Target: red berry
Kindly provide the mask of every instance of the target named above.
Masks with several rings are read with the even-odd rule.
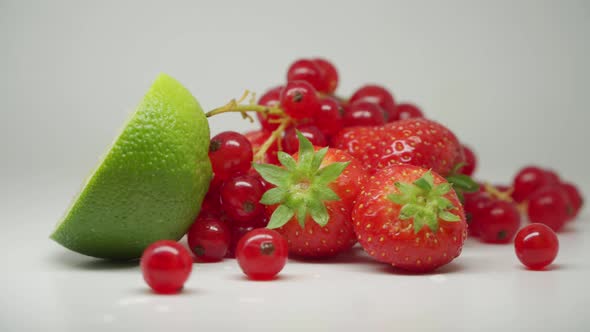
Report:
[[[561,182],[559,177],[555,171],[550,169],[544,169],[548,184],[557,184]]]
[[[533,223],[521,229],[518,233],[515,239],[515,251],[518,258],[524,265],[533,270],[540,270],[553,262],[557,255],[559,250],[559,244],[558,237],[552,229],[543,224]]]
[[[179,292],[188,278],[191,272],[193,262],[190,254],[187,249],[177,242],[168,240],[162,240],[153,243],[145,249],[140,260],[140,264],[144,279],[149,286],[157,293],[168,294]]]
[[[287,82],[298,81],[304,81],[310,84],[317,90],[324,92],[326,86],[326,82],[324,81],[323,72],[322,70],[315,61],[307,59],[300,59],[291,64],[288,70],[287,75]]]
[[[231,227],[231,240],[226,257],[229,258],[235,258],[235,251],[237,244],[242,237],[247,233],[259,227],[247,226],[248,227],[243,226],[233,225],[233,227]]]
[[[403,104],[399,104],[396,106],[396,110],[398,117],[398,119],[394,119],[390,118],[389,117],[388,122],[392,122],[398,120],[403,120],[411,118],[420,118],[424,117],[424,116],[421,110],[416,106],[412,104],[406,103],[401,103]]]
[[[344,120],[344,126],[348,127],[359,126],[377,126],[385,124],[385,119],[383,111],[377,104],[371,102],[360,100],[349,105],[349,107],[345,110],[343,118]]]
[[[509,202],[500,200],[493,200],[489,205],[486,210],[479,214],[478,215],[478,228],[481,241],[482,240],[489,243],[510,243],[520,226],[520,214],[515,205]]]
[[[242,270],[250,279],[257,280],[268,280],[273,278],[282,270],[286,263],[288,255],[287,241],[276,231],[264,228],[261,228],[250,231],[241,238],[236,247],[236,257],[239,265]]]
[[[301,133],[305,137],[315,146],[323,147],[327,145],[327,141],[323,133],[316,126],[312,125],[304,125],[297,128]],[[283,139],[283,148],[286,153],[292,154],[298,151],[299,147],[299,143],[295,128],[291,127],[285,131],[285,135]]]
[[[399,119],[394,99],[392,95],[388,90],[383,87],[376,85],[365,85],[357,90],[351,97],[349,102],[353,103],[360,100],[371,102],[379,105],[384,112],[386,116],[388,122],[395,121]]]
[[[546,186],[537,191],[532,195],[530,196],[527,208],[527,212],[529,219],[532,223],[541,223],[546,225],[555,231],[560,230],[565,223],[573,215],[574,211],[571,203],[565,190],[564,190],[559,186]]]
[[[492,197],[486,192],[477,192],[472,194],[468,193],[464,194],[465,198],[464,208],[468,225],[469,234],[473,236],[479,236],[480,231],[479,230],[480,216],[485,212],[492,202]]]
[[[294,119],[298,120],[311,117],[318,112],[320,106],[316,90],[308,83],[304,81],[289,81],[282,91],[281,96],[281,105],[287,114]]]
[[[320,69],[322,76],[323,83],[321,84],[322,88],[320,89],[318,88],[319,91],[324,93],[331,94],[335,91],[338,85],[339,78],[338,71],[332,63],[325,59],[319,58],[311,59]]]
[[[564,190],[570,201],[573,209],[573,213],[571,219],[573,219],[577,216],[583,205],[583,199],[580,192],[576,186],[570,183],[565,182],[560,184],[560,187]]]
[[[326,98],[321,100],[320,101],[320,107],[314,118],[314,122],[317,127],[327,136],[331,136],[337,133],[342,129],[343,125],[343,118],[344,110],[339,102],[332,98]]]
[[[202,262],[212,262],[221,260],[226,255],[231,239],[230,228],[226,223],[218,219],[210,217],[198,217],[187,233],[189,247],[195,255],[197,261]]]
[[[468,147],[464,145],[462,146],[463,150],[465,159],[465,165],[460,169],[460,173],[470,176],[473,175],[477,165],[477,159],[473,151]]]
[[[263,185],[258,178],[248,175],[239,175],[224,182],[221,188],[221,205],[223,210],[231,220],[240,223],[246,223],[260,216],[264,209],[259,202],[264,192]]]
[[[209,153],[209,157],[215,177],[221,180],[227,179],[236,174],[245,173],[250,169],[253,156],[252,146],[248,139],[241,134],[231,131],[226,131],[215,136],[211,139]]]
[[[200,208],[199,216],[203,216],[218,217],[221,215],[220,210],[221,207],[220,202],[220,186],[215,185],[211,184],[207,193],[201,205],[201,210]]]
[[[258,102],[259,105],[270,107],[278,106],[280,103],[280,97],[283,86],[277,86],[264,93],[261,97]],[[260,113],[256,113],[259,120],[263,129],[271,132],[275,130],[279,125],[278,123],[274,123],[271,121],[280,119],[280,117],[275,115],[264,116]]]
[[[514,190],[512,194],[513,199],[517,202],[521,202],[528,199],[535,191],[548,184],[550,184],[545,171],[538,167],[533,166],[529,166],[522,169],[518,172],[514,179],[513,186]]]
[[[271,132],[263,130],[256,130],[258,131],[253,131],[245,133],[244,135],[250,142],[252,146],[253,153],[256,153],[259,149],[266,141],[270,136]],[[278,157],[277,159],[278,147],[276,140],[271,145],[265,154],[265,158],[264,162],[275,164],[278,164]]]

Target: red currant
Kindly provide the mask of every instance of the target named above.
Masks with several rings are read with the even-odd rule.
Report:
[[[221,206],[220,201],[220,186],[215,185],[211,184],[209,189],[201,205],[201,210],[200,208],[199,216],[203,216],[203,217],[207,216],[214,217],[220,216],[220,210]]]
[[[296,129],[292,127],[285,131],[285,135],[283,139],[283,148],[286,153],[292,154],[298,151],[299,147],[299,141],[295,131],[299,130],[303,136],[307,138],[314,146],[318,146],[323,147],[327,145],[327,141],[323,133],[316,126],[312,125],[302,125]]]
[[[573,214],[573,208],[566,192],[559,186],[547,186],[538,190],[532,195],[530,196],[527,208],[527,212],[529,220],[534,223],[541,223],[546,225],[555,231],[560,230],[567,220],[569,220]]]
[[[209,152],[209,156],[214,174],[219,180],[223,180],[227,179],[235,174],[247,172],[251,166],[253,155],[252,146],[247,138],[236,132],[230,131],[226,131],[215,136],[211,139]]]
[[[470,176],[473,174],[476,168],[477,164],[477,160],[476,156],[472,150],[468,147],[464,145],[462,145],[465,159],[465,165],[460,169],[460,173]]]
[[[390,118],[389,117],[388,122],[392,122],[398,120],[403,120],[411,118],[423,118],[424,116],[422,111],[416,106],[412,104],[406,103],[401,103],[403,104],[398,104],[396,107],[396,112],[398,116],[398,119],[393,118],[395,119]]]
[[[324,99],[320,100],[320,107],[314,118],[314,122],[317,127],[327,136],[333,135],[337,133],[342,129],[343,125],[343,116],[344,110],[339,102],[332,98],[329,97]]]
[[[514,179],[513,186],[514,190],[512,194],[513,199],[517,202],[521,202],[527,200],[529,196],[533,194],[535,191],[548,184],[549,180],[547,179],[546,172],[542,169],[538,167],[533,166],[529,166],[520,170],[517,174]]]
[[[312,86],[318,91],[325,91],[325,84],[322,73],[321,69],[315,61],[307,59],[300,59],[291,64],[288,70],[287,75],[287,82],[298,81],[304,81],[308,83]]]
[[[235,251],[237,244],[242,237],[247,233],[259,227],[249,226],[242,226],[234,225],[231,229],[231,240],[226,257],[229,258],[235,258]]]
[[[323,89],[317,89],[321,92],[328,94],[332,94],[336,89],[338,85],[339,77],[338,72],[334,65],[329,61],[325,59],[321,58],[316,58],[311,60],[320,68],[322,76],[323,83],[321,85]]]
[[[292,118],[298,120],[306,118],[311,118],[319,109],[319,102],[316,89],[306,81],[289,81],[282,91],[281,96],[281,105],[284,111]]]
[[[377,126],[385,124],[385,118],[382,109],[377,104],[370,102],[361,100],[353,103],[349,105],[344,114],[344,126],[348,127],[357,126]]]
[[[236,247],[236,257],[239,265],[242,270],[250,279],[257,280],[268,280],[273,278],[282,270],[286,263],[288,256],[288,249],[287,242],[277,231],[264,228],[261,228],[250,231],[241,238]]]
[[[380,106],[385,113],[387,118],[386,120],[390,122],[395,121],[399,119],[394,99],[392,95],[388,90],[381,86],[375,85],[365,85],[357,90],[351,97],[349,102],[353,103],[360,100],[371,102],[376,104]]]
[[[557,255],[559,250],[559,244],[558,237],[552,229],[543,224],[533,223],[521,229],[516,236],[514,246],[515,244],[515,251],[518,258],[524,265],[533,270],[540,270],[553,262]]]
[[[550,184],[557,184],[561,182],[559,177],[558,175],[554,170],[550,169],[545,169],[545,174],[549,185]]]
[[[187,249],[177,242],[168,240],[162,240],[153,243],[145,249],[140,260],[140,264],[144,279],[149,286],[157,293],[166,294],[176,293],[180,291],[191,273],[193,261],[190,254]]]
[[[492,197],[486,192],[478,192],[474,193],[465,193],[465,199],[464,208],[469,228],[469,234],[473,236],[479,236],[479,219],[483,212],[485,212],[492,202]]]
[[[258,131],[253,131],[245,133],[244,136],[249,140],[251,144],[253,149],[254,154],[266,141],[271,136],[271,132],[263,130],[256,130]],[[266,152],[264,158],[263,162],[265,163],[278,164],[278,159],[277,155],[278,151],[278,146],[276,141],[271,144],[271,145]]]
[[[283,86],[277,86],[264,93],[260,98],[258,102],[259,105],[270,107],[278,106],[280,103],[280,97]],[[269,115],[265,116],[260,113],[256,113],[260,123],[263,129],[271,132],[278,128],[279,124],[273,121],[280,119],[280,117],[276,115]]]
[[[213,262],[221,260],[226,255],[231,238],[230,229],[226,223],[218,219],[210,217],[198,217],[187,233],[189,247],[195,255],[196,260],[200,262]]]
[[[493,200],[484,212],[478,215],[479,219],[478,226],[479,234],[482,241],[490,243],[509,243],[513,238],[520,226],[520,214],[515,205],[509,202],[500,200]]]
[[[583,199],[580,192],[576,186],[570,183],[564,182],[565,183],[560,183],[560,187],[564,190],[570,201],[573,209],[573,213],[572,214],[571,219],[573,219],[577,216],[583,205]]]
[[[264,210],[263,205],[259,202],[264,192],[263,184],[255,177],[248,175],[239,175],[224,182],[221,188],[221,199],[222,209],[232,221],[240,223],[245,223],[254,219],[260,216]]]

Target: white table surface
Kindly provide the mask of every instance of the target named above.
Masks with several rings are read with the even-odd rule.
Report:
[[[51,209],[23,209],[20,214],[4,215],[14,220],[14,227],[6,228],[0,258],[2,269],[0,276],[0,331],[112,331],[123,330],[146,331],[184,330],[191,331],[417,331],[432,330],[499,331],[587,331],[590,326],[590,292],[586,283],[590,278],[590,217],[581,218],[569,225],[559,236],[561,248],[555,263],[546,271],[538,272],[526,270],[518,262],[512,245],[486,245],[469,238],[461,256],[450,264],[431,274],[410,275],[397,272],[385,265],[371,261],[359,248],[330,262],[305,262],[290,260],[278,279],[270,282],[253,282],[245,278],[234,260],[229,259],[220,263],[196,264],[183,292],[179,295],[165,296],[153,294],[143,280],[137,263],[116,263],[93,259],[70,252],[47,238],[53,224],[40,214],[58,214],[63,207],[53,204]],[[15,201],[13,205],[15,211],[20,205]]]

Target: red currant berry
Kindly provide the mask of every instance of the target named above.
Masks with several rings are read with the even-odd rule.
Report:
[[[258,104],[263,106],[270,107],[278,106],[280,103],[280,97],[283,86],[277,86],[267,91],[259,100]],[[256,113],[256,114],[263,129],[267,131],[271,132],[278,128],[279,124],[277,122],[273,122],[273,120],[277,120],[281,117],[274,115],[268,115],[266,116],[260,113]]]
[[[249,140],[251,144],[253,149],[253,153],[256,153],[261,146],[268,140],[272,133],[267,131],[261,130],[256,130],[258,131],[253,131],[245,133],[244,136]],[[274,164],[278,164],[278,159],[277,155],[278,151],[278,145],[276,141],[271,144],[271,145],[268,149],[265,154],[265,159],[261,162]]]
[[[567,220],[569,220],[573,214],[574,210],[566,192],[559,186],[547,186],[538,190],[532,195],[530,196],[527,208],[528,219],[533,223],[541,223],[546,225],[555,231],[560,230]]]
[[[308,59],[300,59],[291,64],[288,70],[287,75],[287,82],[298,81],[304,81],[308,83],[312,86],[319,91],[325,91],[325,83],[323,78],[322,71],[316,62]]]
[[[545,169],[545,173],[547,180],[548,184],[558,184],[561,182],[559,177],[555,171],[550,169]]]
[[[176,293],[180,291],[191,273],[193,261],[190,254],[187,249],[177,242],[168,240],[162,240],[153,243],[144,250],[140,261],[140,265],[145,282],[157,293],[166,294]]]
[[[514,179],[513,186],[514,190],[512,194],[513,199],[517,202],[521,202],[526,200],[537,190],[549,183],[545,171],[538,167],[530,166],[522,169],[518,172]]]
[[[421,110],[416,106],[412,104],[406,103],[401,103],[403,104],[398,104],[396,107],[396,112],[398,116],[398,119],[393,118],[392,120],[391,116],[388,120],[388,122],[392,122],[398,120],[403,120],[411,118],[423,118],[424,116]]]
[[[261,228],[250,231],[241,238],[236,247],[236,257],[239,265],[242,270],[250,279],[257,280],[269,280],[273,278],[282,270],[286,263],[288,255],[288,249],[287,242],[277,231],[264,228]]]
[[[299,130],[303,136],[307,138],[315,146],[323,147],[327,145],[327,141],[323,133],[316,126],[312,125],[302,125],[296,129],[292,127],[285,131],[285,135],[283,139],[283,148],[286,153],[292,154],[298,151],[299,147],[299,141],[297,136],[296,131]]]
[[[325,59],[319,58],[311,59],[320,69],[323,82],[321,85],[323,87],[320,89],[318,88],[319,91],[328,94],[332,94],[336,89],[338,85],[339,77],[338,72],[334,65],[329,61]]]
[[[220,210],[221,206],[220,201],[220,187],[210,185],[209,189],[201,205],[201,210],[200,208],[199,216],[206,217],[206,216],[213,217],[220,217]]]
[[[247,172],[251,166],[253,155],[252,146],[247,138],[237,132],[227,131],[215,136],[211,139],[209,153],[209,157],[215,177],[221,180],[225,180],[234,175]]]
[[[361,126],[377,126],[385,124],[385,118],[382,110],[377,104],[370,102],[361,100],[349,105],[344,114],[344,127]]]
[[[282,91],[281,96],[281,105],[286,113],[292,118],[298,120],[306,118],[312,118],[314,114],[316,114],[319,109],[319,102],[316,89],[306,81],[289,81]]]
[[[221,202],[223,210],[231,220],[240,223],[244,223],[252,220],[260,216],[264,210],[263,205],[259,202],[264,192],[263,184],[255,177],[248,175],[239,175],[224,182],[221,188]]]
[[[197,261],[200,262],[213,262],[221,260],[226,255],[231,239],[231,231],[226,223],[218,219],[210,217],[198,217],[187,233],[189,247],[194,254]]]
[[[334,99],[329,97],[324,99],[320,100],[320,107],[314,118],[314,122],[317,127],[327,136],[333,135],[337,133],[342,129],[343,125],[343,116],[344,110],[338,102]]]
[[[479,219],[478,228],[480,235],[480,239],[485,242],[492,243],[509,243],[513,238],[520,226],[520,214],[515,205],[509,202],[500,200],[493,200],[485,211],[478,216]]]
[[[577,216],[583,205],[583,199],[580,192],[576,186],[570,183],[565,182],[560,184],[560,186],[565,192],[568,197],[570,202],[573,209],[573,213],[571,219],[573,219]]]
[[[491,196],[486,192],[478,192],[474,193],[467,193],[464,195],[465,199],[464,208],[469,228],[469,234],[472,236],[479,236],[479,223],[480,217],[487,209],[491,204],[493,200]]]
[[[242,226],[234,225],[231,229],[231,240],[226,257],[227,258],[235,258],[235,251],[237,244],[242,237],[247,233],[259,227],[249,226]]]
[[[519,260],[527,267],[534,270],[540,270],[553,262],[557,255],[559,250],[559,244],[558,237],[552,229],[543,224],[533,223],[521,229],[516,236],[514,245],[516,254]]]
[[[468,147],[464,145],[462,145],[465,159],[465,165],[460,169],[460,173],[470,176],[473,174],[476,168],[477,164],[477,159],[473,151]]]
[[[395,121],[399,119],[394,99],[392,95],[388,90],[383,87],[376,85],[365,85],[357,90],[351,97],[349,102],[353,103],[360,100],[371,102],[379,105],[386,115],[387,119],[386,120],[390,122]]]

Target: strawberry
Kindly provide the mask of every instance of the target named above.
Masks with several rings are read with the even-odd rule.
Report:
[[[353,229],[351,215],[355,200],[363,185],[367,175],[360,162],[344,151],[328,148],[314,148],[310,141],[297,131],[299,142],[299,152],[292,156],[282,151],[277,154],[282,167],[265,164],[254,164],[253,166],[266,181],[277,187],[267,190],[260,201],[267,206],[267,211],[270,216],[268,228],[275,229],[287,239],[290,253],[302,257],[319,258],[332,256],[351,248],[356,241]]]
[[[354,228],[359,242],[367,253],[377,260],[411,272],[428,272],[448,263],[460,254],[467,232],[467,226],[462,206],[450,183],[434,172],[413,165],[394,165],[379,171],[369,178],[364,189],[358,197],[352,213]]]
[[[244,134],[244,135],[250,142],[252,146],[254,153],[256,153],[260,147],[270,136],[272,132],[267,131],[263,130],[257,130],[255,131],[251,131]],[[275,141],[270,147],[265,154],[265,158],[264,162],[275,164],[279,164],[278,163],[277,155],[278,149],[277,143]]]
[[[449,129],[434,121],[422,118],[412,118],[389,123],[383,126],[371,127],[352,127],[341,130],[332,140],[332,147],[343,149],[364,163],[371,172],[381,169],[393,164],[410,164],[429,169],[444,176],[448,176],[457,164],[463,162],[462,147],[456,137]]]

